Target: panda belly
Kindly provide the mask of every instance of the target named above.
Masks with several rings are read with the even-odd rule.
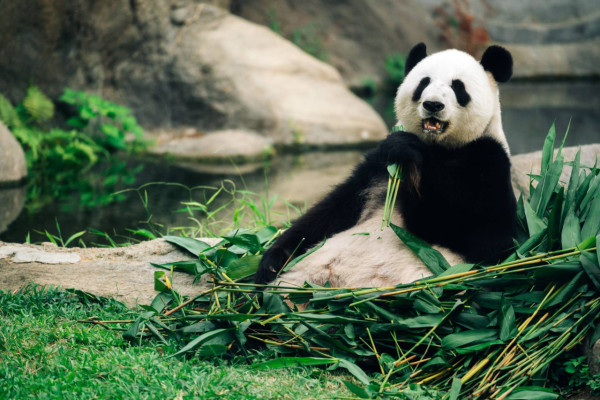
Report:
[[[381,230],[382,217],[384,213],[383,207],[371,211],[354,226],[329,238],[323,246],[302,260],[289,271],[280,275],[277,281],[278,285],[295,285],[300,286],[307,281],[321,286],[328,282],[333,287],[382,287],[408,283],[431,275],[430,271],[423,263],[396,235],[391,228],[387,227]],[[451,265],[463,263],[463,257],[443,247],[432,246],[442,254]],[[392,223],[404,227],[402,217],[396,210],[392,217]]]

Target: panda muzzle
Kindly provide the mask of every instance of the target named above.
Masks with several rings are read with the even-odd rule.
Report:
[[[422,123],[423,131],[427,133],[431,133],[438,134],[443,133],[446,129],[448,125],[448,122],[439,120],[433,117],[429,117],[431,118],[423,119]]]

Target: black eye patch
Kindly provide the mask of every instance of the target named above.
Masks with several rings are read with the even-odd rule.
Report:
[[[460,106],[464,107],[469,103],[471,99],[465,88],[464,83],[460,80],[453,80],[451,86],[451,87],[455,94],[458,102]]]
[[[430,82],[430,78],[428,77],[424,77],[420,82],[414,92],[412,97],[412,101],[417,102],[420,98],[423,92]]]

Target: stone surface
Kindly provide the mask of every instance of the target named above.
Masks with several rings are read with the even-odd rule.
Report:
[[[199,159],[206,162],[211,160],[222,161],[241,159],[247,161],[261,158],[269,151],[272,141],[265,137],[253,132],[238,130],[225,130],[223,131],[217,131],[204,135],[195,135],[167,140],[158,143],[155,147],[150,150],[151,154],[173,156],[175,159],[180,160],[194,161]]]
[[[529,192],[529,185],[530,179],[526,174],[539,174],[540,170],[542,155],[542,151],[537,151],[531,153],[516,155],[511,158],[512,168],[512,177],[513,187],[517,196],[522,192],[526,198]],[[598,161],[600,161],[600,144],[592,144],[579,147],[570,147],[564,148],[562,152],[565,161],[573,161],[578,150],[581,149],[580,162],[583,165],[593,166]],[[559,181],[565,185],[569,182],[571,167],[565,165]]]
[[[0,120],[0,188],[3,184],[12,183],[17,183],[23,181],[27,175],[27,167],[24,153],[20,145],[5,125]]]
[[[425,7],[416,0],[394,0],[326,2],[319,0],[290,1],[270,0],[237,1],[231,8],[232,12],[254,22],[267,26],[276,26],[282,35],[292,39],[296,36],[304,35],[309,43],[321,48],[325,60],[338,69],[349,86],[362,86],[365,79],[382,80],[386,75],[384,64],[386,57],[396,53],[406,54],[417,43],[422,41],[427,43],[429,49],[434,51],[442,49],[442,44],[439,38],[439,30],[432,15],[431,8]]]
[[[382,138],[388,132],[381,118],[365,103],[348,90],[339,73],[332,67],[308,55],[288,41],[266,28],[239,18],[208,3],[232,6],[228,1],[200,2],[192,0],[180,0],[172,4],[161,0],[119,0],[108,2],[72,2],[65,0],[44,3],[43,8],[34,3],[8,0],[0,17],[0,91],[14,101],[20,101],[28,85],[32,81],[52,97],[58,97],[65,87],[96,92],[107,98],[128,105],[145,128],[160,129],[190,127],[201,133],[231,129],[251,130],[280,144],[309,143],[351,143]],[[67,40],[63,32],[72,33]]]
[[[33,282],[38,285],[55,286],[65,288],[75,288],[101,296],[114,298],[132,306],[139,304],[149,304],[155,296],[153,274],[159,268],[153,267],[150,263],[160,264],[191,259],[192,255],[181,251],[161,238],[128,247],[107,249],[103,248],[59,248],[51,244],[40,245],[14,244],[0,242],[0,290],[11,291],[17,290]],[[194,284],[192,275],[175,272],[173,278],[174,286],[187,296],[200,292],[203,284]],[[214,244],[210,239],[204,239]]]
[[[3,188],[5,189],[0,188],[0,233],[6,231],[8,227],[20,214],[24,206],[26,194],[26,186],[19,186],[21,187]]]

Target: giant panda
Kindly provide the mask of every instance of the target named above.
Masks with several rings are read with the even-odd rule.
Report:
[[[516,203],[511,184],[509,149],[502,127],[498,83],[508,81],[512,74],[512,57],[508,51],[498,46],[489,46],[479,62],[465,52],[453,49],[443,51],[427,56],[425,44],[421,43],[411,49],[405,63],[405,79],[398,89],[395,100],[396,124],[404,129],[392,133],[364,157],[348,179],[338,186],[287,229],[264,254],[255,277],[256,283],[268,283],[276,278],[281,285],[302,285],[305,281],[320,285],[328,282],[333,287],[379,287],[411,282],[432,273],[397,236],[390,228],[381,229],[388,178],[387,165],[394,163],[402,166],[403,178],[391,220],[439,250],[452,265],[463,262],[489,264],[497,262],[511,251],[516,209]],[[326,238],[325,244],[283,274],[277,275],[286,262],[320,244]]]

